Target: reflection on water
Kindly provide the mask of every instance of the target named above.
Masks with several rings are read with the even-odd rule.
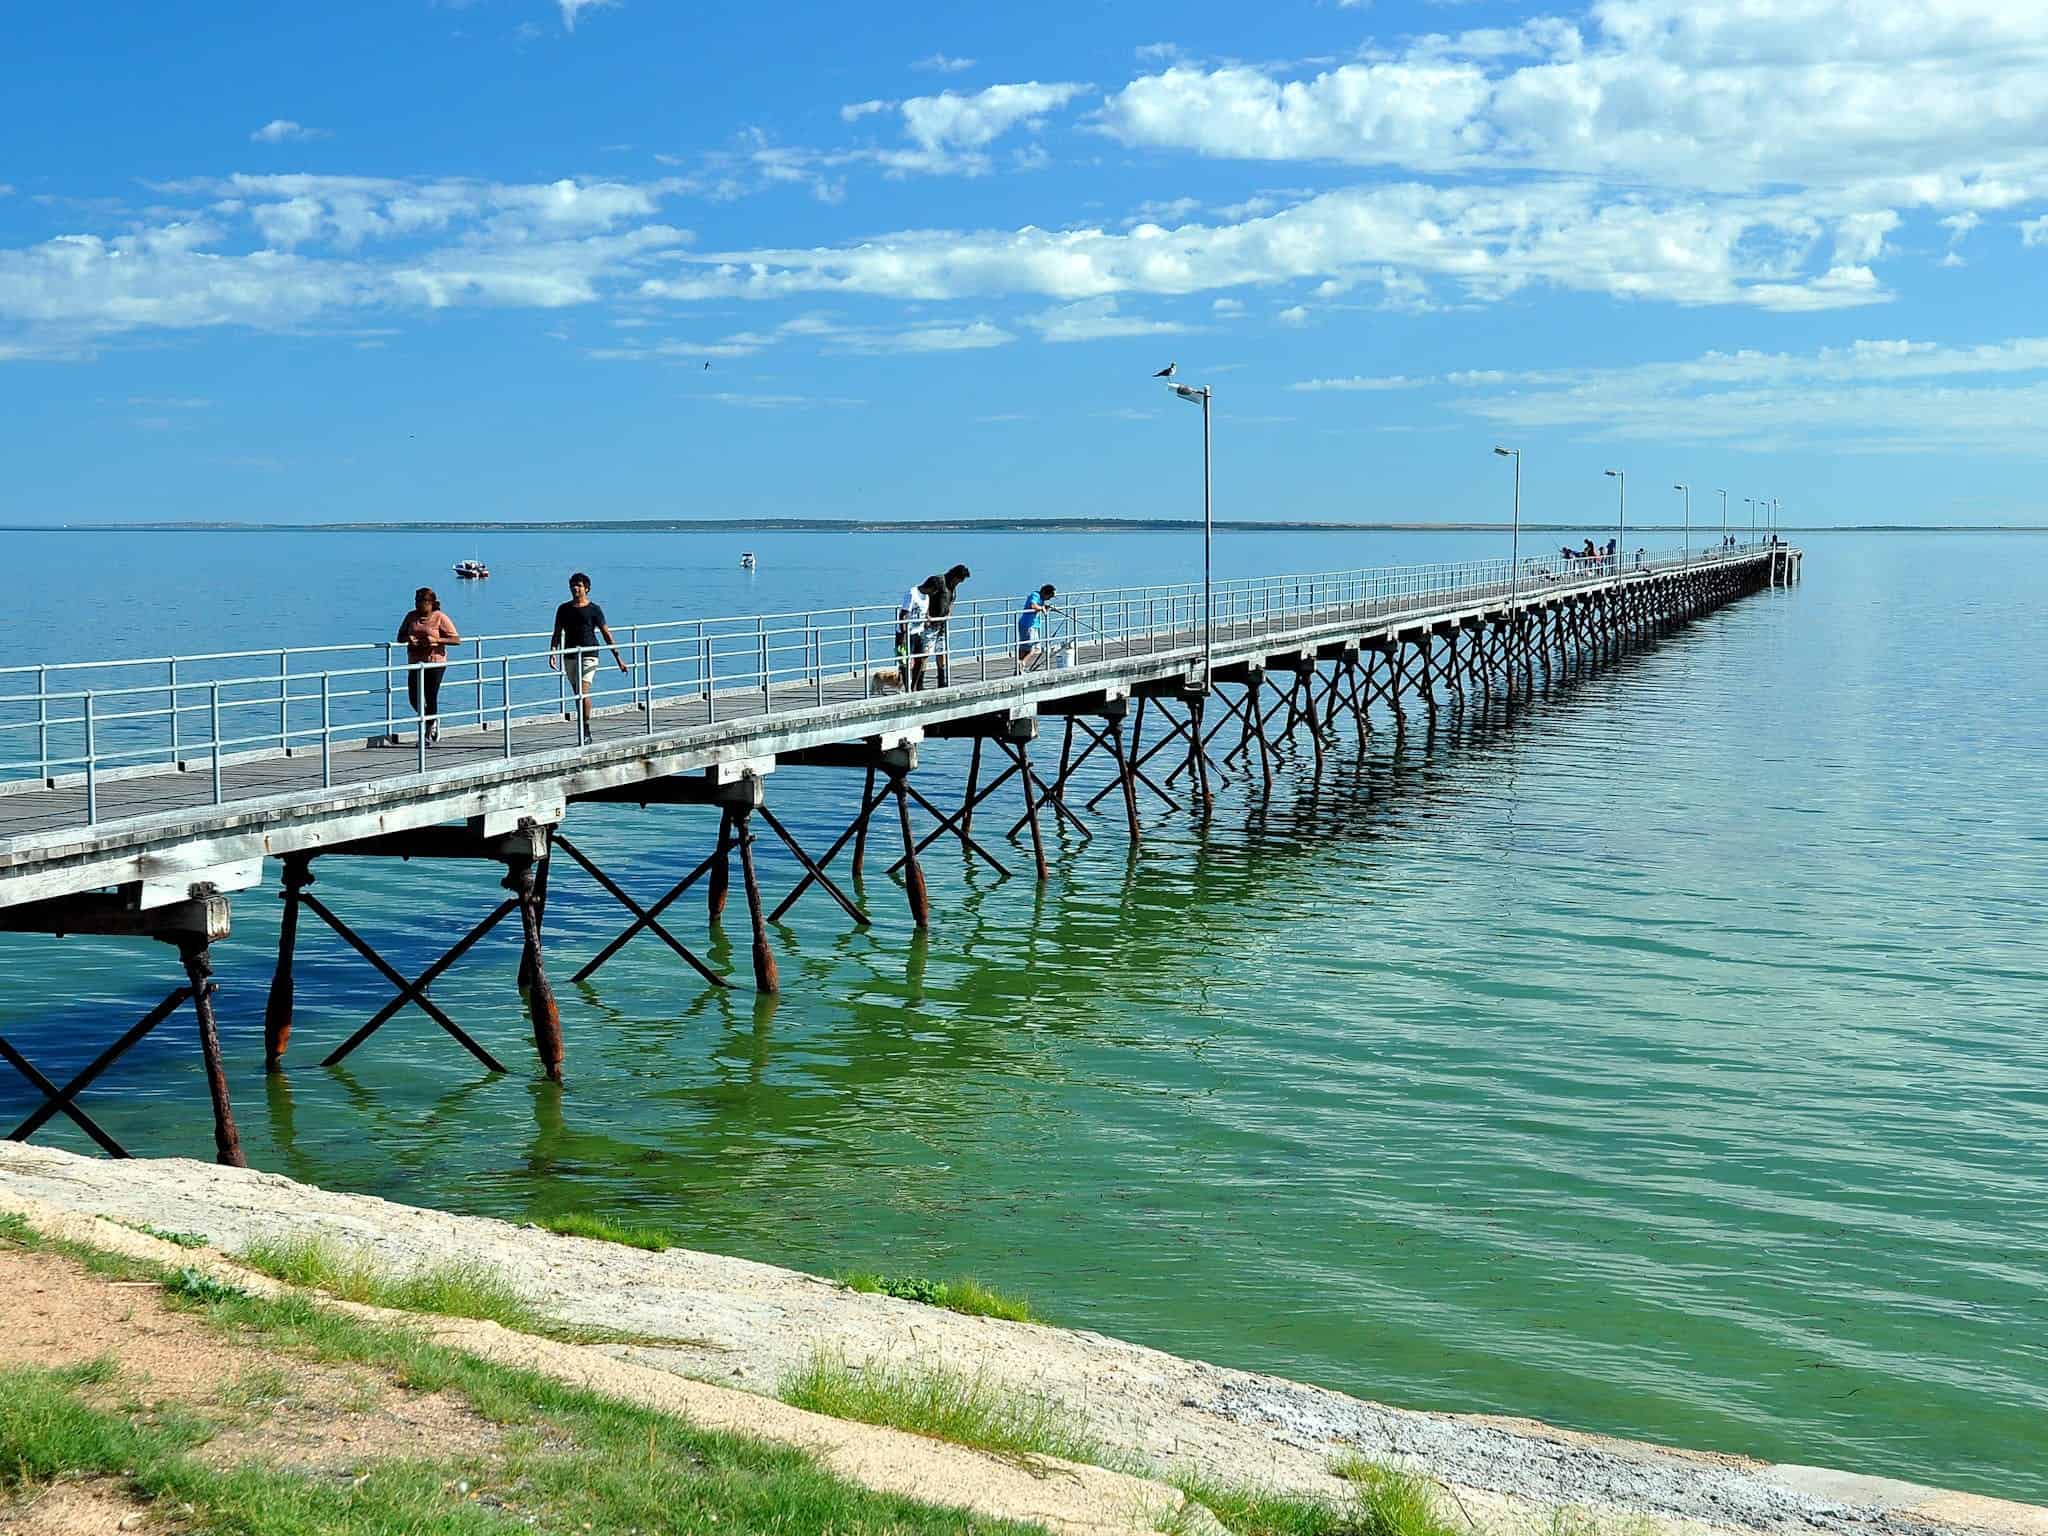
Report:
[[[495,934],[433,987],[435,1000],[515,1068],[496,1078],[413,1010],[331,1072],[312,1065],[389,995],[382,980],[331,936],[305,930],[291,1075],[265,1080],[259,1038],[276,903],[242,896],[221,965],[224,1027],[251,1161],[308,1181],[515,1219],[580,1207],[669,1224],[697,1245],[808,1268],[970,1273],[1032,1295],[1058,1319],[1407,1404],[1533,1414],[1587,1427],[2047,1498],[2048,1056],[2036,1013],[2048,969],[2033,916],[2048,848],[2037,822],[2048,762],[2029,659],[2042,653],[2041,542],[1817,540],[1804,587],[1753,599],[1511,714],[1496,705],[1356,741],[1340,729],[1319,780],[1300,748],[1262,801],[1237,773],[1207,823],[1148,804],[1143,849],[1129,850],[1111,798],[1090,841],[1046,818],[1052,881],[998,878],[943,841],[927,852],[935,931],[913,934],[884,837],[855,893],[877,921],[860,931],[815,892],[773,930],[784,994],[750,992],[743,905],[707,936],[696,891],[669,910],[677,936],[741,985],[715,991],[646,933],[586,985],[565,978],[628,920],[580,871],[557,870],[547,919],[569,1050],[566,1090],[538,1081],[513,980],[516,940]],[[337,864],[320,872],[335,907],[411,974],[500,895],[490,870]],[[160,956],[67,940],[55,1005],[10,1004],[1,1027],[53,1070],[88,1057],[107,1020],[131,1018],[163,978]],[[146,1148],[208,1154],[203,1095],[187,1027],[167,1026],[86,1097],[116,1135]],[[711,848],[710,812],[578,809],[576,841],[641,900],[665,890]],[[771,804],[813,850],[846,825],[859,775],[785,768],[770,779]],[[957,804],[967,744],[927,744],[926,792]],[[796,879],[793,861],[764,841],[761,873],[771,901]],[[20,965],[50,965],[48,941],[7,940]],[[985,809],[990,836],[1022,808],[1008,789]],[[1996,637],[1955,615],[1998,613]]]

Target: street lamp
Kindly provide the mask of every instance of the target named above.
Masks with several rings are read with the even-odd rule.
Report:
[[[1605,476],[1617,478],[1620,492],[1620,504],[1615,545],[1614,564],[1613,574],[1619,574],[1623,544],[1625,539],[1626,495],[1626,472],[1614,469],[1604,470]]]
[[[1682,483],[1674,485],[1674,490],[1683,493],[1685,509],[1684,518],[1685,525],[1684,544],[1685,559],[1689,563],[1690,551],[1689,535],[1690,523],[1690,486]]]
[[[1752,508],[1752,544],[1755,544],[1756,524],[1756,511],[1757,499],[1752,497],[1745,497],[1744,502]]]
[[[1723,532],[1723,545],[1725,546],[1728,533],[1727,520],[1728,493],[1726,489],[1719,489],[1718,493],[1721,499],[1722,524]]]
[[[1769,526],[1769,531],[1771,538],[1775,542],[1778,530],[1778,512],[1779,502],[1778,498],[1774,497],[1770,501],[1771,511]]]
[[[1212,557],[1213,535],[1212,500],[1211,389],[1206,385],[1198,387],[1173,382],[1168,369],[1167,386],[1181,400],[1201,405],[1203,423],[1204,516],[1203,521],[1204,569],[1203,659],[1202,680],[1204,693],[1212,692],[1213,638],[1213,608]]]
[[[1519,561],[1519,525],[1521,450],[1508,448],[1497,445],[1493,448],[1494,455],[1513,458],[1514,464],[1514,482],[1513,517],[1511,545],[1510,597],[1512,610],[1518,593]]]

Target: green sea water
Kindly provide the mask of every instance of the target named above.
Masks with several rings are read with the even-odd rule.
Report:
[[[548,923],[570,1054],[566,1091],[534,1080],[507,939],[490,941],[435,987],[435,998],[516,1068],[492,1078],[418,1013],[405,1013],[339,1070],[316,1065],[388,992],[337,940],[307,938],[290,1075],[265,1082],[259,1037],[277,902],[245,893],[219,961],[234,1093],[251,1162],[323,1185],[515,1219],[577,1209],[671,1226],[691,1245],[812,1269],[980,1276],[1063,1322],[1410,1406],[1523,1414],[1597,1430],[2048,1500],[2048,830],[2048,723],[2041,706],[2048,538],[1812,535],[1803,585],[1750,598],[1525,709],[1337,747],[1319,784],[1297,762],[1264,801],[1233,784],[1208,823],[1152,805],[1135,853],[1110,802],[1091,842],[1065,834],[1043,890],[932,850],[933,933],[913,936],[899,888],[870,861],[867,932],[813,896],[775,933],[785,993],[713,992],[645,937],[584,988],[565,979],[625,918],[587,879],[558,873]],[[474,630],[532,623],[570,563],[592,566],[604,601],[648,617],[873,600],[960,556],[992,587],[1181,576],[1199,556],[1185,538],[979,536],[934,547],[876,536],[756,536],[761,571],[742,577],[724,544],[645,535],[502,535],[479,551],[354,535],[152,535],[118,558],[86,536],[35,535],[21,554],[83,587],[119,651],[334,638],[388,628],[423,567],[479,552],[501,573],[456,616]],[[163,959],[120,944],[8,938],[0,1030],[54,1072],[80,1061],[170,983]],[[411,970],[498,896],[481,868],[319,866],[320,893]],[[207,1156],[210,1140],[188,1026],[162,1031],[87,1097],[137,1150]],[[578,809],[576,841],[646,900],[708,852],[715,826],[702,811]],[[1224,541],[1222,563],[1241,574],[1498,553],[1481,537],[1271,535]],[[817,846],[843,826],[859,785],[844,772],[778,770],[770,801]],[[677,932],[745,983],[743,907],[707,936],[701,902],[685,898]],[[957,786],[965,745],[931,746],[921,777]],[[766,852],[771,897],[792,882],[788,860]],[[319,571],[302,595],[274,589],[291,568]],[[33,1098],[7,1081],[0,1108],[19,1114]]]

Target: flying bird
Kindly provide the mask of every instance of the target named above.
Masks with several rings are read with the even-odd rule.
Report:
[[[1171,379],[1175,377],[1177,370],[1177,362],[1170,362],[1165,368],[1155,373],[1152,377],[1163,379]]]
[[[709,371],[711,368],[711,363],[707,360],[703,365],[704,371]]]

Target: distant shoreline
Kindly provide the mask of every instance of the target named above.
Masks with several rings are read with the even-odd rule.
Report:
[[[0,532],[224,532],[470,534],[493,532],[676,533],[700,532],[1017,533],[1052,531],[1068,533],[1199,532],[1198,519],[1061,517],[1034,519],[967,518],[930,520],[858,520],[821,518],[576,520],[445,522],[340,521],[303,524],[231,521],[175,520],[124,522],[0,523]],[[1336,522],[1263,519],[1218,519],[1213,528],[1225,532],[1385,532],[1508,533],[1508,524],[1485,522],[1350,521]],[[1780,527],[1779,534],[1851,532],[1974,533],[2045,533],[2048,525],[1960,525],[1860,524]],[[1579,522],[1524,522],[1521,529],[1530,533],[1581,532],[1601,525],[1596,521]],[[1644,533],[1682,533],[1683,525],[1642,523],[1630,531]],[[1692,530],[1703,538],[1714,536],[1714,525],[1702,524]]]

